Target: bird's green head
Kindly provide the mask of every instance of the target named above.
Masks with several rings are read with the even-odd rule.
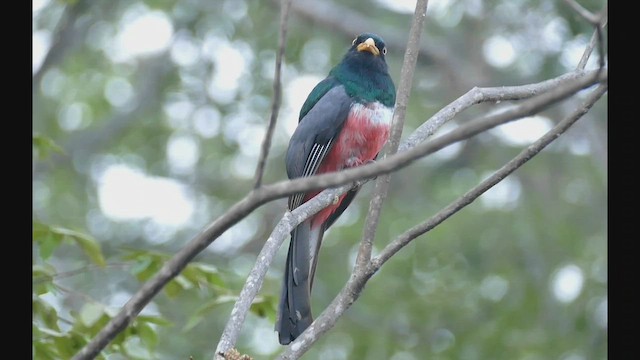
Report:
[[[383,39],[378,35],[371,33],[364,33],[357,36],[353,41],[351,46],[340,63],[329,73],[334,76],[337,80],[345,86],[347,93],[357,101],[364,103],[374,101],[378,101],[389,107],[393,106],[395,102],[395,88],[392,80],[388,72],[388,67],[385,58],[387,51],[386,45]]]

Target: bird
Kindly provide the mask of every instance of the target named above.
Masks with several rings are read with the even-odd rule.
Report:
[[[386,44],[380,36],[372,33],[362,33],[356,37],[339,63],[331,69],[327,77],[314,87],[301,107],[296,128],[290,139],[285,158],[286,169],[289,179],[312,176],[316,174],[331,173],[369,163],[375,160],[388,139],[395,105],[396,95],[395,85],[389,73],[385,57],[387,53]],[[284,276],[275,327],[281,345],[287,345],[298,337],[313,321],[310,303],[311,292],[320,248],[324,233],[338,218],[350,204],[359,190],[359,186],[338,197],[336,201],[300,224],[292,230],[285,266]],[[288,199],[288,207],[291,211],[316,196],[321,190],[292,194]]]

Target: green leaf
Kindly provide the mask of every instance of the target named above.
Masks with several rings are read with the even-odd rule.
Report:
[[[128,248],[126,247],[122,249],[128,254],[126,254],[121,257],[125,260],[139,260],[141,257],[148,258],[155,254],[151,252],[146,250],[141,250],[133,248]]]
[[[53,266],[46,264],[34,264],[32,267],[32,277],[36,280],[42,281],[42,279],[49,279],[53,277],[56,273],[55,269]]]
[[[182,330],[184,332],[188,331],[192,329],[200,323],[204,318],[205,317],[199,314],[193,314],[189,319],[185,325]]]
[[[178,283],[174,281],[170,281],[165,287],[165,292],[167,296],[171,298],[175,298],[183,289],[182,288]]]
[[[62,243],[63,237],[53,231],[48,227],[39,227],[37,230],[34,226],[33,236],[33,240],[39,245],[39,252],[41,259],[45,261],[50,258],[53,253],[59,246]]]
[[[54,227],[53,230],[58,233],[66,236],[70,238],[75,241],[90,259],[96,264],[102,267],[106,266],[106,262],[103,256],[99,243],[94,238],[90,236],[76,231],[58,227]]]
[[[49,259],[55,250],[60,245],[62,241],[61,237],[54,236],[53,234],[49,234],[45,241],[41,242],[40,249],[40,254],[43,261]]]
[[[165,289],[168,296],[174,298],[181,293],[189,290],[194,287],[192,283],[184,277],[179,275],[172,280],[168,283]]]
[[[162,264],[162,260],[155,257],[150,256],[142,257],[142,264],[135,270],[138,272],[134,272],[134,274],[140,282],[144,282],[150,278],[161,268]]]
[[[62,358],[68,358],[72,357],[75,353],[73,350],[73,342],[70,336],[66,336],[53,338],[53,342],[58,352]]]
[[[104,312],[104,306],[100,304],[88,302],[82,307],[80,311],[79,318],[86,327],[90,328],[103,316]]]
[[[47,335],[51,337],[64,337],[67,336],[63,333],[62,332],[49,329],[45,328],[39,328],[39,331],[42,333]]]
[[[56,273],[54,268],[50,265],[46,264],[34,264],[32,267],[32,274],[33,284],[32,291],[37,295],[41,295],[53,291],[54,287],[52,281],[53,277]]]
[[[95,322],[94,322],[92,326],[87,329],[87,331],[82,333],[85,334],[90,337],[93,337],[99,333],[106,325],[112,318],[105,310],[104,312]]]
[[[94,263],[102,267],[106,266],[106,262],[103,256],[99,243],[92,237],[86,234],[76,231],[61,227],[48,225],[39,223],[33,223],[33,240],[40,245],[40,255],[43,260],[47,260],[64,239],[69,239],[77,244]]]
[[[42,341],[33,341],[33,359],[52,360],[59,360],[61,357],[53,346],[51,346],[51,343]]]
[[[227,288],[225,283],[220,275],[219,271],[214,267],[210,265],[201,263],[193,263],[186,267],[182,274],[190,280],[195,284],[203,285],[209,287],[218,287]]]
[[[136,261],[135,265],[131,267],[130,272],[135,275],[137,276],[142,273],[152,264],[153,260],[151,257],[145,256],[146,257],[142,257],[135,259]]]
[[[181,275],[176,276],[173,280],[174,281],[181,287],[186,290],[193,288],[193,284],[191,281],[181,274]]]
[[[138,329],[138,334],[143,343],[146,345],[149,350],[151,350],[157,345],[158,339],[156,332],[150,324],[142,322],[142,323],[139,322],[137,327]]]
[[[222,304],[234,302],[239,298],[234,295],[223,295],[207,302],[198,308],[190,318],[187,322],[187,324],[183,327],[182,331],[186,331],[190,330],[199,324],[204,318],[207,314],[213,310],[218,306]]]
[[[228,287],[226,283],[223,279],[221,275],[218,273],[208,273],[206,277],[206,279],[209,285],[213,287],[218,287],[222,288],[227,289]]]
[[[222,295],[206,303],[197,309],[196,312],[198,314],[203,315],[209,312],[219,305],[227,303],[235,302],[238,298],[237,296],[233,295]]]
[[[57,312],[55,308],[44,301],[39,297],[35,297],[32,302],[32,313],[34,317],[40,319],[47,328],[41,327],[40,330],[44,332],[50,329],[56,333],[60,331],[58,324],[58,316]]]
[[[56,347],[62,358],[66,359],[70,358],[78,352],[88,341],[83,335],[72,332],[68,332],[64,337],[60,337],[54,338],[54,343]]]
[[[44,159],[50,156],[50,152],[64,153],[63,149],[52,140],[52,139],[36,133],[32,135],[32,143],[34,154],[37,158]]]
[[[264,296],[260,297],[256,297],[250,308],[250,311],[260,317],[275,318],[276,312],[276,307],[275,298],[272,296]]]

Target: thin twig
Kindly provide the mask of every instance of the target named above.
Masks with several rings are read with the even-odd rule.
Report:
[[[94,270],[102,270],[105,268],[99,265],[95,265],[90,265],[84,266],[77,269],[64,272],[57,273],[52,275],[47,275],[38,277],[32,280],[32,284],[35,285],[54,280],[73,276],[88,272]],[[106,264],[107,267],[128,267],[132,264],[122,263],[114,263],[112,264]]]
[[[586,9],[574,0],[564,0],[564,2],[568,5],[582,17],[588,21],[590,23],[595,26],[597,26],[600,22],[600,16],[595,14],[594,14]]]
[[[280,29],[279,40],[279,49],[276,58],[275,71],[273,89],[274,94],[273,98],[271,116],[263,142],[260,156],[256,170],[254,188],[258,188],[261,186],[272,138],[277,120],[281,103],[282,92],[281,85],[281,73],[282,61],[284,54],[286,43],[287,21],[292,0],[281,0],[281,7]]]
[[[584,70],[589,59],[596,44],[598,40],[598,28],[596,28],[593,33],[589,43],[585,49],[581,58],[577,66],[576,65],[576,70]]]
[[[108,307],[106,305],[88,295],[74,290],[58,284],[55,284],[55,287],[61,291],[76,297],[82,298],[84,301],[100,305],[104,307]]]
[[[605,65],[604,41],[603,31],[604,25],[599,23],[596,27],[596,32],[598,41],[599,57],[599,69],[603,69]]]
[[[595,25],[595,29],[593,33],[589,43],[585,49],[581,58],[576,68],[578,70],[584,70],[589,59],[595,46],[598,45],[599,55],[599,67],[602,68],[605,66],[605,61],[603,32],[608,20],[606,14],[606,6],[600,17],[600,21]]]

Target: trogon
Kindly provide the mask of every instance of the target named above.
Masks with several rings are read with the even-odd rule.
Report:
[[[290,179],[338,171],[368,163],[375,159],[388,138],[396,97],[395,86],[389,74],[385,58],[387,50],[383,39],[375,34],[365,33],[357,36],[340,62],[330,71],[328,76],[314,87],[301,108],[298,124],[290,140],[286,155],[286,170]],[[279,342],[285,346],[296,338],[313,322],[310,305],[310,295],[320,247],[324,233],[346,209],[358,191],[358,187],[340,196],[338,200],[299,225],[292,232],[286,261],[284,278],[275,328],[279,335]],[[288,208],[292,210],[314,197],[319,191],[293,194],[288,200]]]

